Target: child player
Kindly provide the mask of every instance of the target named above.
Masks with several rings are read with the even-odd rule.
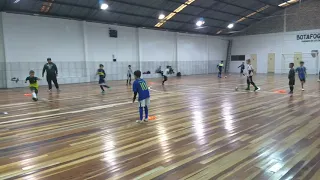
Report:
[[[97,71],[97,75],[99,75],[99,84],[102,91],[101,93],[104,94],[105,92],[104,87],[109,88],[111,88],[105,84],[105,79],[106,75],[104,69],[103,70],[104,66],[101,64],[100,63],[99,68]]]
[[[169,70],[169,66],[167,66],[166,70],[162,73],[163,77],[162,85],[164,85],[164,83],[168,80]]]
[[[294,63],[290,63],[289,66],[290,69],[288,77],[289,81],[289,85],[290,89],[289,95],[290,93],[292,97],[293,94],[293,91],[295,83],[295,71],[293,67],[294,67]]]
[[[127,77],[127,84],[126,84],[128,87],[128,84],[131,85],[131,78],[132,72],[131,65],[128,66]]]
[[[303,92],[304,90],[304,84],[306,81],[306,77],[307,73],[306,72],[306,68],[304,67],[304,63],[302,60],[300,63],[300,68],[299,66],[296,70],[297,73],[298,71],[298,75],[301,83],[302,89]]]
[[[241,75],[245,74],[243,73],[245,68],[244,62],[242,62],[242,64],[237,68],[240,68],[240,75]]]
[[[28,80],[30,84],[29,86],[32,93],[32,99],[35,101],[39,100],[38,99],[37,97],[39,85],[38,85],[37,81],[40,80],[40,79],[34,76],[35,74],[35,73],[32,69],[29,73],[29,77],[26,78],[25,82],[26,84]]]
[[[254,70],[251,64],[251,60],[249,59],[247,59],[246,63],[247,61],[247,89],[244,90],[250,90],[250,84],[252,84],[253,85],[255,89],[254,91],[259,91],[260,89],[261,88],[257,87],[253,81],[253,78],[252,80]]]
[[[138,70],[134,72],[134,74],[135,80],[133,84],[133,93],[134,91],[133,103],[135,102],[137,94],[139,95],[138,99],[139,103],[139,108],[140,120],[135,121],[138,123],[147,122],[148,122],[148,108],[150,104],[150,95],[148,87],[146,83],[143,79],[139,78],[141,77],[141,71]],[[143,119],[143,107],[145,111],[145,119]]]
[[[223,67],[224,65],[222,60],[221,63],[219,63],[217,67],[218,67],[219,72],[218,73],[218,78],[222,78],[222,73]]]

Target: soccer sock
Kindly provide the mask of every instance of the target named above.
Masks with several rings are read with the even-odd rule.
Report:
[[[145,106],[145,119],[148,119],[148,108],[149,107]]]
[[[293,86],[290,86],[290,92],[293,92],[293,88],[294,90]]]
[[[101,90],[104,91],[104,89],[102,85],[100,85]]]
[[[104,87],[109,88],[111,88],[109,86],[105,85],[104,86]]]
[[[32,92],[32,94],[33,98],[37,98],[37,96],[35,92]]]
[[[254,89],[258,89],[254,82],[251,82],[251,84],[256,88]]]
[[[140,119],[141,120],[143,120],[143,107],[139,107]]]

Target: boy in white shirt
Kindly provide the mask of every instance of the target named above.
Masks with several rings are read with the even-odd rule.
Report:
[[[253,81],[253,78],[252,80],[254,70],[251,64],[251,60],[249,59],[248,58],[246,62],[247,64],[247,89],[244,90],[250,90],[250,84],[252,84],[253,85],[255,89],[254,91],[259,91],[260,89],[261,88],[257,87]]]

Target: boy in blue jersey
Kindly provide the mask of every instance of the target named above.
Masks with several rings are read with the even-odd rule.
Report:
[[[147,122],[148,122],[148,108],[150,104],[150,95],[148,87],[146,83],[143,79],[139,78],[141,77],[141,71],[138,70],[134,72],[134,74],[135,80],[133,84],[133,91],[134,93],[133,102],[135,102],[137,94],[139,94],[138,100],[139,102],[139,106],[140,120],[135,121],[138,123]],[[145,111],[145,119],[143,119],[143,107]]]
[[[305,81],[306,83],[306,77],[307,75],[305,66],[304,68],[304,63],[302,60],[300,63],[300,67],[297,68],[296,71],[297,72],[301,83],[302,89],[303,92],[304,90],[304,86],[303,88]]]
[[[103,68],[105,67],[101,64],[98,66],[100,67],[97,71],[97,75],[99,75],[99,84],[102,91],[102,94],[106,93],[105,92],[104,87],[109,88],[111,88],[105,84],[105,80],[106,74]]]

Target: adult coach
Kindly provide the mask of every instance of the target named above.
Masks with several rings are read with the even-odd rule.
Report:
[[[47,77],[46,77],[47,79],[49,90],[50,93],[52,89],[52,80],[57,90],[59,91],[59,86],[57,80],[58,71],[57,66],[53,63],[52,62],[51,58],[47,58],[47,62],[44,66],[43,68],[42,77],[44,77],[44,73],[46,72]]]

